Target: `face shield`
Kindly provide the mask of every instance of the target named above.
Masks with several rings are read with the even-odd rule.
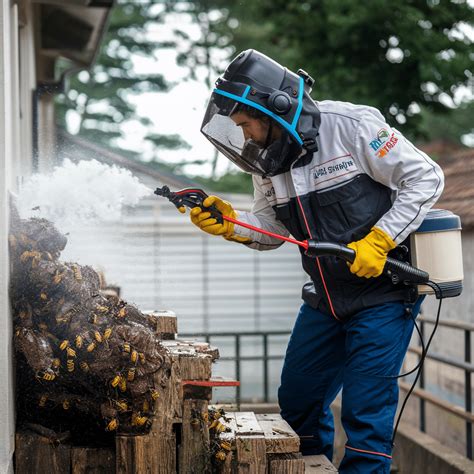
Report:
[[[287,130],[276,121],[271,115],[260,110],[255,106],[235,100],[232,94],[227,95],[215,90],[211,97],[202,125],[201,131],[214,145],[217,149],[242,170],[249,173],[264,176],[272,176],[281,171],[283,166],[292,156],[296,158],[301,151],[301,146],[293,140]],[[241,84],[243,92],[245,96],[245,86]]]

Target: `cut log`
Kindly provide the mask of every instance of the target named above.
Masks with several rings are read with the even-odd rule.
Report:
[[[154,473],[167,474],[171,474],[170,471],[162,470],[158,461],[160,453],[155,452],[155,447],[152,443],[152,439],[149,435],[139,436],[122,436],[118,435],[116,438],[116,474],[150,474]]]
[[[212,363],[213,361],[211,357],[203,354],[195,355],[194,357],[190,357],[184,356],[179,357],[180,375],[182,380],[209,380],[212,375]]]
[[[300,445],[299,437],[285,420],[278,414],[257,414],[256,418],[260,426],[264,432],[267,453],[294,453],[299,451]]]
[[[62,474],[70,472],[71,458],[71,450],[69,446],[61,444],[54,446],[49,439],[34,433],[26,432],[18,432],[16,436],[15,461],[16,465],[15,473],[19,474]]]
[[[178,362],[175,358],[171,358],[171,364],[168,382],[165,386],[158,388],[158,397],[155,401],[155,415],[151,431],[154,434],[160,437],[170,437],[173,433],[173,423],[181,422],[182,414],[182,393],[181,380],[179,372],[179,366]],[[160,382],[157,378],[156,385]]]
[[[152,324],[160,338],[164,340],[171,340],[175,339],[176,334],[178,331],[176,314],[174,312],[165,310],[159,311],[148,311],[144,312],[148,316],[148,321]]]
[[[323,455],[309,455],[307,456],[303,456],[304,461],[306,470],[305,469],[306,474],[321,474],[336,473],[338,472],[335,466]]]
[[[113,449],[92,448],[84,447],[76,447],[71,449],[71,474],[115,474],[115,454]]]
[[[179,474],[204,474],[210,472],[210,446],[209,431],[207,426],[208,410],[208,402],[205,400],[185,400],[183,406],[183,416],[181,446],[179,452]]]
[[[268,457],[268,474],[305,474],[305,463],[303,457],[300,453],[286,453],[284,454],[270,454]]]
[[[266,474],[266,462],[265,439],[263,435],[248,436],[244,435],[245,436],[237,436],[236,441],[236,450],[237,472],[240,474]]]

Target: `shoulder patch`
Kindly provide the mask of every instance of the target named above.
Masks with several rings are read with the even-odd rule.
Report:
[[[396,137],[394,132],[390,133],[387,129],[383,128],[377,132],[376,137],[370,141],[369,145],[376,154],[377,158],[382,158],[395,146],[399,139]]]

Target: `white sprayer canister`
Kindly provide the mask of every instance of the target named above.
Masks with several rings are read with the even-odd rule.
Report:
[[[418,230],[410,236],[411,258],[412,265],[429,273],[430,280],[438,284],[443,292],[443,297],[455,297],[461,294],[463,286],[463,265],[461,235],[461,219],[450,211],[439,209],[432,209],[428,213]],[[425,285],[418,285],[419,294],[434,294],[434,290]]]

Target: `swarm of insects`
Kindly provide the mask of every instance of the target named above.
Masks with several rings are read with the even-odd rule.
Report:
[[[216,472],[219,472],[219,466],[226,461],[232,449],[231,443],[226,439],[220,436],[230,430],[224,423],[230,421],[222,408],[209,408],[207,415],[207,424],[209,431],[210,439],[211,461]]]
[[[22,220],[13,211],[9,239],[11,259],[11,298],[14,322],[14,340],[17,363],[18,414],[20,423],[37,423],[51,429],[62,429],[65,425],[72,432],[82,433],[86,436],[101,435],[105,432],[143,433],[149,430],[153,420],[155,402],[159,397],[162,383],[166,383],[168,360],[151,323],[137,308],[116,297],[101,294],[99,276],[91,267],[60,261],[59,257],[68,240],[49,222],[43,219]],[[161,383],[154,383],[159,373]]]

